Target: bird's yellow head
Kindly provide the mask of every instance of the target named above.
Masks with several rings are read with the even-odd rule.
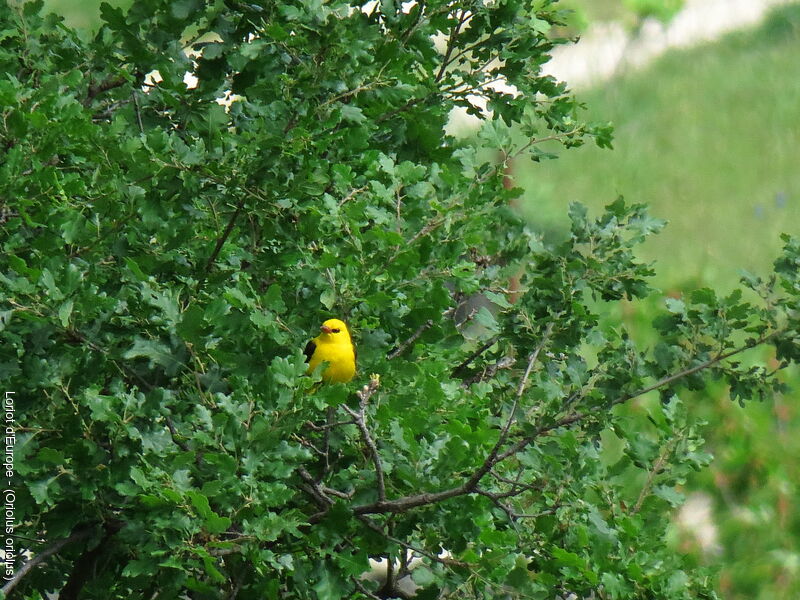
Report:
[[[338,319],[328,319],[322,324],[319,339],[321,340],[333,342],[341,342],[350,341],[350,335],[346,325],[344,322]]]

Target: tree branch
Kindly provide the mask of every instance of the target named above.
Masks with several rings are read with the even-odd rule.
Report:
[[[209,271],[219,254],[221,250],[231,233],[245,202],[245,197],[242,197],[237,205],[235,210],[228,222],[222,235],[218,238],[214,249],[206,262],[205,268],[197,284],[197,289],[201,288]]]
[[[504,356],[495,362],[476,374],[472,377],[463,381],[461,385],[466,388],[473,384],[488,380],[493,378],[499,370],[512,368],[515,360],[509,356]]]
[[[483,464],[472,476],[467,483],[472,488],[476,487],[481,478],[497,463],[498,452],[507,439],[509,431],[515,419],[516,408],[523,394],[534,365],[538,358],[539,354],[548,340],[552,332],[553,324],[551,321],[548,325],[539,344],[531,354],[524,374],[519,383],[517,389],[507,420],[495,445],[485,460]]]
[[[576,423],[587,417],[589,413],[572,413],[548,425],[543,425],[502,452],[499,451],[501,445],[499,440],[481,466],[462,485],[438,492],[431,492],[407,496],[397,499],[353,507],[354,514],[358,515],[405,512],[416,507],[437,503],[458,496],[476,492],[478,482],[493,466],[522,451],[537,438],[553,430]],[[744,351],[762,344],[784,332],[784,330],[777,330],[758,339],[708,360],[701,364],[664,378],[653,384],[630,394],[623,395],[611,402],[612,406],[637,397],[704,369]],[[510,426],[510,421],[507,420],[499,438],[504,441]],[[524,389],[527,377],[524,376],[518,387],[518,394]],[[525,374],[529,375],[534,361],[530,360]],[[513,421],[513,410],[508,418]],[[514,407],[519,399],[516,395]],[[532,360],[537,352],[531,355]]]
[[[86,98],[83,103],[84,106],[88,107],[94,98],[100,94],[115,88],[123,86],[127,81],[124,77],[119,76],[117,77],[110,77],[98,83],[90,85],[88,89]]]
[[[345,404],[341,405],[344,410],[352,417],[360,431],[363,439],[369,450],[375,469],[376,475],[376,479],[379,502],[386,501],[386,493],[383,467],[377,447],[366,425],[366,415],[365,413],[368,400],[378,389],[380,380],[376,374],[370,377],[370,383],[364,386],[357,394],[360,400],[360,406],[358,411],[355,411]]]
[[[629,395],[625,395],[613,401],[611,405],[616,405],[643,395],[683,378],[708,368],[722,361],[735,355],[760,345],[768,341],[773,338],[785,333],[786,329],[781,329],[772,332],[732,350],[718,355],[700,364],[664,378],[652,385],[637,391]]]
[[[461,567],[470,567],[468,563],[447,557],[442,557],[414,546],[389,534],[381,527],[371,519],[365,516],[358,516],[359,520],[371,529],[389,541],[428,559],[450,567],[454,566]]]
[[[529,376],[538,357],[552,331],[552,323],[547,327],[540,343],[531,354],[524,374],[519,383],[509,415],[496,444],[489,453],[483,463],[462,485],[438,492],[432,492],[412,495],[389,501],[379,501],[371,504],[356,506],[353,510],[356,515],[384,513],[404,512],[412,508],[437,503],[447,499],[475,492],[480,481],[497,463],[511,455],[507,453],[499,454],[500,449],[507,439],[508,433],[513,423],[517,405],[524,392]]]
[[[85,585],[90,579],[96,575],[98,560],[107,554],[113,537],[124,526],[122,521],[109,521],[104,523],[104,535],[95,547],[86,549],[73,563],[72,570],[66,583],[59,593],[59,600],[78,600]]]
[[[84,540],[89,537],[97,530],[96,526],[89,526],[78,529],[69,536],[58,540],[53,543],[47,548],[34,556],[20,567],[1,589],[6,598],[10,592],[17,586],[28,573],[41,563],[45,561],[51,556],[60,552],[63,547],[71,543]]]
[[[363,583],[354,577],[351,577],[351,580],[360,593],[373,600],[381,600],[381,597],[374,594],[367,589],[363,584]]]
[[[408,339],[403,342],[391,352],[387,356],[387,360],[392,360],[404,352],[409,347],[428,329],[433,325],[433,319],[429,319],[419,327]]]
[[[618,405],[670,384],[676,381],[715,365],[723,360],[750,349],[756,347],[785,332],[785,328],[772,332],[729,351],[718,355],[700,364],[663,378],[655,383],[631,393],[622,395],[611,402],[610,407]],[[575,412],[547,425],[540,427],[532,434],[519,441],[500,456],[498,462],[514,454],[518,453],[537,438],[553,430],[573,424],[586,418],[590,413]]]
[[[306,484],[305,491],[311,495],[319,506],[323,509],[323,515],[327,510],[334,502],[327,495],[320,484],[318,484],[310,473],[303,467],[299,467],[297,471],[301,478]]]
[[[437,84],[441,80],[447,68],[451,62],[451,56],[455,46],[455,41],[460,32],[461,29],[471,16],[466,9],[462,9],[461,14],[458,19],[458,22],[449,35],[446,50],[440,67],[434,80]]]
[[[473,360],[479,356],[497,342],[500,336],[494,336],[487,341],[472,353],[460,364],[453,370],[453,374],[456,374],[466,368]]]

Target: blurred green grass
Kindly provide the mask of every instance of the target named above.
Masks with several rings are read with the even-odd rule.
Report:
[[[778,10],[760,28],[727,36],[717,43],[667,54],[646,70],[630,73],[599,88],[581,93],[590,118],[615,123],[615,151],[602,150],[590,145],[561,154],[561,158],[534,165],[519,161],[515,166],[515,181],[527,191],[520,205],[531,220],[546,229],[564,228],[567,203],[576,200],[598,209],[621,195],[630,201],[649,203],[653,215],[669,220],[669,226],[642,249],[645,259],[657,261],[657,284],[665,288],[704,285],[728,289],[736,284],[741,269],[764,273],[780,250],[780,232],[800,234],[800,59],[800,6],[793,5]]]
[[[667,21],[685,4],[685,0],[557,0],[556,8],[565,11],[566,29],[559,29],[559,33],[570,36],[582,33],[589,26],[596,23],[614,21],[619,22],[631,29],[640,24],[640,18],[646,16],[653,16]]]
[[[125,9],[133,3],[133,0],[82,0],[79,2],[75,0],[45,0],[44,3],[43,13],[53,12],[63,17],[66,25],[75,28],[85,30],[92,30],[98,28],[100,24],[100,6],[104,1],[115,7],[121,7]]]

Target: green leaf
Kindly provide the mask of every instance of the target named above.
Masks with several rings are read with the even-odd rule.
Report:
[[[177,358],[173,356],[172,350],[165,344],[156,340],[148,340],[137,336],[134,340],[133,346],[123,353],[123,358],[127,360],[138,358],[145,358],[149,360],[150,365],[158,365],[164,368],[167,373],[174,374],[181,365]]]
[[[340,109],[341,110],[342,118],[346,121],[357,124],[362,123],[367,119],[363,112],[359,107],[351,105],[342,105]]]
[[[283,300],[281,286],[277,284],[271,284],[268,288],[264,298],[264,306],[278,314],[284,313],[287,309],[287,307]]]
[[[701,304],[709,306],[717,306],[717,301],[716,294],[710,287],[692,291],[690,298],[694,304]]]
[[[66,329],[69,325],[70,317],[73,311],[74,303],[72,299],[67,299],[60,307],[58,311],[58,316],[62,326]]]
[[[320,295],[320,301],[323,306],[328,310],[332,309],[336,302],[336,294],[334,290],[330,288],[325,288]]]

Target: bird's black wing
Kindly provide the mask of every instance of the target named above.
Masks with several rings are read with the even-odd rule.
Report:
[[[306,357],[306,362],[310,362],[311,358],[315,352],[316,346],[315,342],[312,340],[307,343],[307,344],[304,350],[304,353]]]

